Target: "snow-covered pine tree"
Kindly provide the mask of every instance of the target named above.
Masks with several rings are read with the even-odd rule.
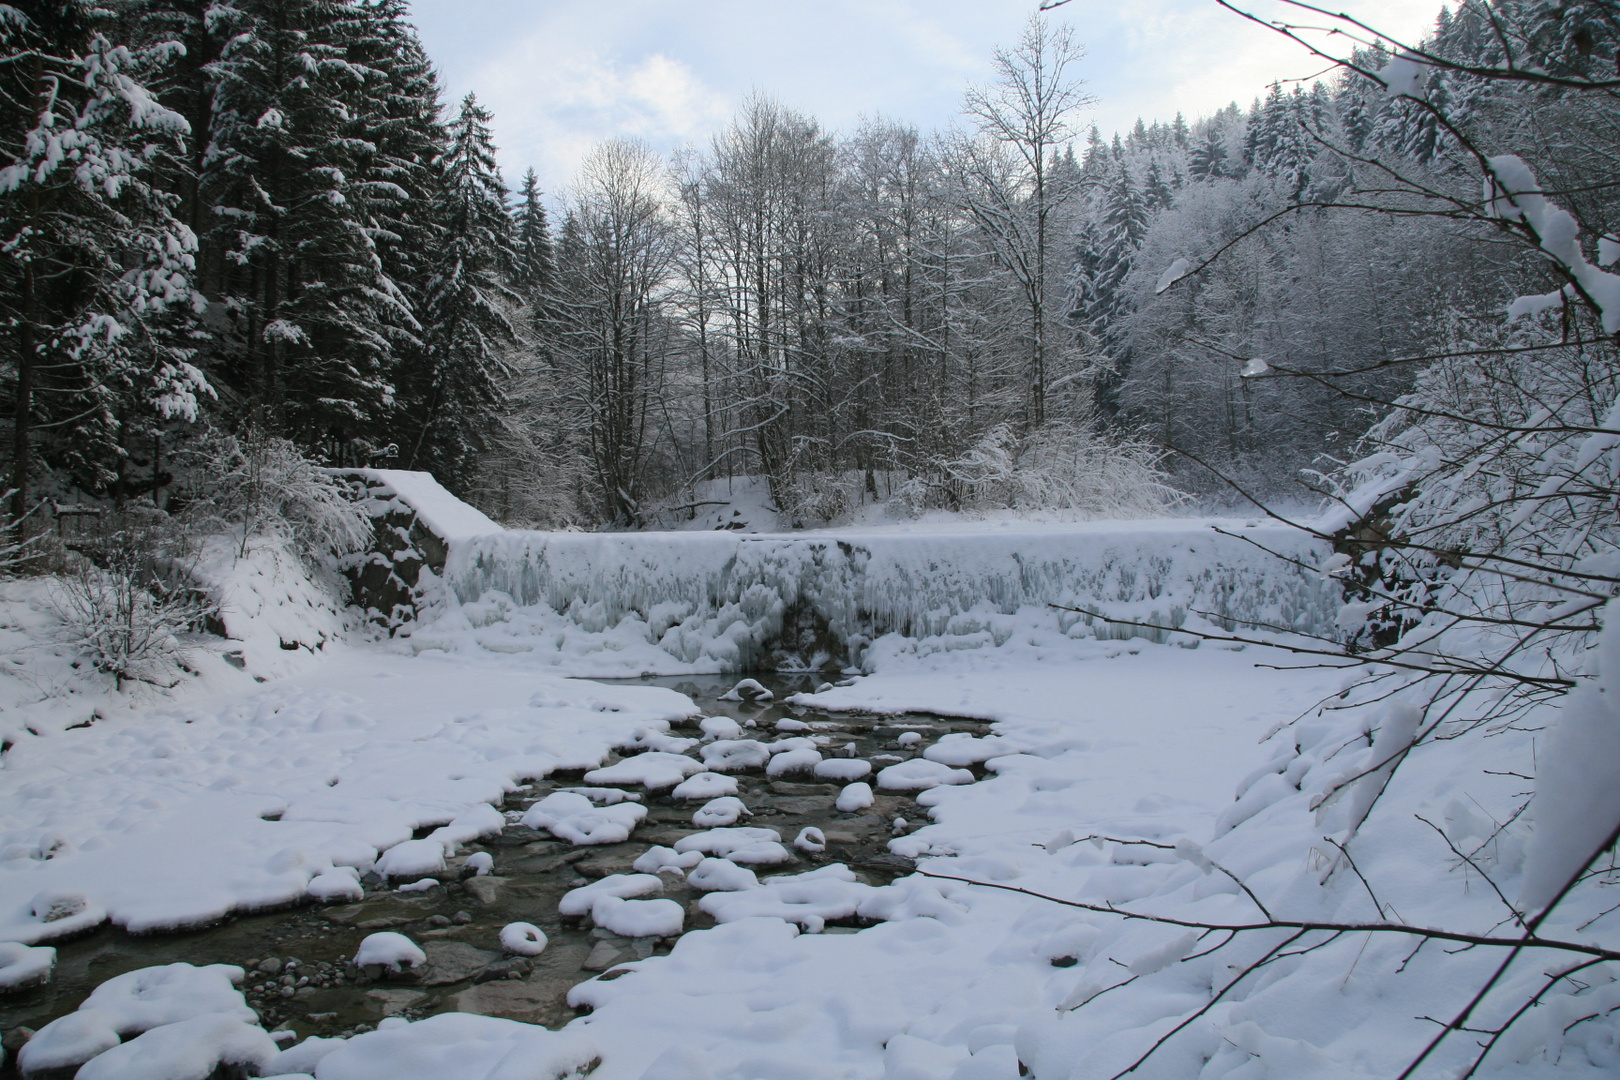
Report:
[[[10,514],[14,523],[35,509],[39,458],[90,490],[104,490],[118,473],[120,422],[137,413],[195,416],[197,394],[210,392],[203,375],[174,348],[163,319],[193,303],[194,236],[174,215],[175,199],[152,182],[159,163],[182,147],[187,121],[158,102],[142,83],[145,75],[171,51],[167,46],[132,50],[103,35],[108,12],[74,0],[22,9],[0,3],[0,323],[0,357],[12,418]]]
[[[441,185],[426,300],[422,313],[423,349],[413,351],[400,373],[398,427],[405,440],[404,467],[429,470],[452,490],[467,490],[479,448],[481,420],[500,404],[506,363],[502,352],[516,340],[507,311],[518,300],[503,278],[515,261],[505,188],[497,165],[490,130],[490,115],[469,93],[449,127],[449,142],[437,165]]]
[[[552,242],[545,208],[534,169],[530,168],[525,172],[514,213],[514,243],[515,259],[512,277],[514,284],[523,289],[533,290],[543,295],[550,287],[553,270]]]
[[[270,430],[335,459],[341,448],[378,430],[390,396],[389,374],[394,336],[389,330],[409,321],[409,311],[379,258],[365,190],[355,184],[364,159],[370,152],[361,104],[379,77],[349,50],[368,36],[364,7],[341,0],[229,0],[210,8],[211,26],[226,39],[221,58],[209,69],[216,82],[213,121],[203,183],[216,221],[211,238],[222,252],[221,300],[233,319],[233,339],[222,371],[248,413]]]

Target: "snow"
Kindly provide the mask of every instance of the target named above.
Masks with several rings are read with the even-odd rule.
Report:
[[[494,866],[493,857],[490,853],[481,851],[473,854],[466,859],[463,864],[463,871],[470,871],[476,876],[486,876],[492,873]]]
[[[693,775],[676,786],[671,792],[671,797],[677,800],[715,799],[727,796],[735,796],[739,788],[736,778],[712,772],[701,772]]]
[[[505,950],[518,956],[538,956],[545,950],[548,940],[544,932],[530,922],[514,922],[503,927],[499,935],[499,942]]]
[[[558,838],[575,845],[609,844],[623,842],[646,814],[646,808],[640,804],[627,802],[598,807],[589,797],[573,792],[558,790],[528,808],[521,820],[525,827],[549,831]]]
[[[1602,631],[1590,662],[1594,678],[1574,690],[1537,758],[1535,794],[1531,807],[1535,830],[1529,849],[1518,903],[1527,913],[1541,910],[1577,875],[1620,826],[1620,787],[1614,780],[1620,773],[1620,605],[1611,599],[1603,608]]]
[[[987,885],[1204,921],[1253,922],[1258,911],[1233,875],[1282,917],[1358,921],[1382,917],[1489,932],[1508,918],[1482,871],[1509,896],[1528,897],[1573,857],[1569,820],[1597,831],[1612,808],[1610,673],[1620,670],[1601,649],[1595,686],[1519,725],[1439,743],[1422,737],[1409,702],[1380,690],[1347,692],[1342,672],[1305,666],[1282,651],[1163,635],[1168,645],[1114,634],[1022,602],[972,631],[927,620],[862,645],[863,676],[793,703],[876,714],[921,711],[993,721],[990,736],[947,735],[839,793],[840,812],[868,811],[884,775],[904,780],[922,809],[890,844],[919,869],[876,887],[838,863],[808,871],[775,829],[718,827],[645,852],[634,867],[564,896],[558,912],[628,936],[680,937],[671,950],[575,986],[569,1000],[592,1010],[560,1032],[451,1012],[332,1043],[300,1044],[257,1067],[333,1080],[558,1076],[600,1057],[599,1080],[838,1076],[966,1080],[1115,1075],[1278,940],[1258,933],[1189,945],[1186,929],[1069,907]],[[103,911],[122,925],[172,927],[307,896],[316,881],[351,881],[426,829],[442,860],[493,822],[494,805],[535,777],[677,754],[668,724],[699,712],[674,691],[558,679],[554,670],[601,670],[609,650],[491,653],[462,635],[453,653],[406,643],[326,646],[327,659],[260,686],[220,665],[181,697],[108,708],[89,727],[19,736],[0,769],[0,926],[13,941]],[[1450,1015],[1496,961],[1483,950],[1420,950],[1393,934],[1324,939],[1234,987],[1132,1076],[1315,1079],[1396,1075],[1433,1031],[1423,1014]],[[1614,1064],[1613,1023],[1581,1020],[1620,1005],[1620,983],[1596,968],[1582,989],[1561,983],[1504,1038],[1485,1076],[1601,1075]],[[1175,576],[1190,530],[1174,523],[1162,532],[1115,527],[1112,536],[1148,535],[1120,604],[1165,604],[1206,587]],[[58,1050],[88,1062],[140,1031],[116,1027],[122,990],[42,1028],[23,1055]],[[719,724],[671,783],[820,752],[809,738],[763,744]],[[534,805],[559,828],[614,810],[626,836],[646,809],[598,788],[559,792]],[[253,1023],[224,968],[210,993],[161,1013],[159,1028],[221,1013]],[[1249,613],[1333,588],[1318,575],[1286,571],[1239,602]],[[684,869],[717,927],[687,932],[679,903],[650,897]],[[1550,963],[1538,954],[1504,976],[1503,994],[1535,991]],[[1558,908],[1546,929],[1572,936],[1601,906]],[[1528,815],[1511,820],[1526,774],[1545,776]],[[1041,530],[1027,530],[1030,574],[1043,574]],[[647,655],[629,639],[616,671],[635,671]],[[1484,868],[1458,862],[1425,819]],[[1463,1071],[1450,1050],[1435,1060],[1436,1075]],[[1349,848],[1356,867],[1337,863],[1326,837]],[[581,633],[591,617],[570,603],[568,625]],[[1187,608],[1184,626],[1220,626]],[[173,1034],[147,1045],[205,1045]],[[1242,573],[1204,563],[1236,588]],[[1073,567],[1096,553],[1079,541]],[[1301,544],[1316,567],[1326,551]]]
[[[745,678],[737,683],[725,694],[721,696],[721,700],[765,703],[774,700],[774,693],[752,678]]]
[[[591,914],[597,901],[604,897],[623,899],[642,897],[659,894],[663,891],[664,883],[656,874],[648,873],[607,875],[595,881],[564,894],[559,903],[558,914],[566,918],[580,918]]]
[[[445,849],[441,842],[431,839],[406,840],[387,850],[376,863],[374,869],[379,875],[397,878],[418,878],[422,876],[442,873],[446,870]]]
[[[76,1080],[210,1080],[222,1066],[260,1070],[279,1054],[277,1046],[263,1028],[232,1015],[208,1014],[152,1029],[93,1058],[75,1073]]]
[[[78,1065],[115,1046],[125,1037],[201,1017],[221,1018],[237,1024],[256,1024],[257,1017],[236,987],[244,977],[242,968],[225,964],[196,967],[185,962],[133,970],[104,981],[73,1011],[41,1027],[22,1049],[17,1060],[25,1073]]]
[[[860,780],[871,773],[871,764],[863,759],[830,758],[816,762],[813,771],[815,776],[820,779],[845,783]]]
[[[704,717],[700,722],[700,728],[707,739],[715,739],[734,740],[742,738],[744,729],[732,718],[724,716]]]
[[[0,991],[12,991],[48,982],[56,961],[56,949],[48,947],[28,946],[13,942],[0,942]]]
[[[655,874],[667,872],[681,873],[694,867],[703,859],[702,852],[677,853],[673,848],[656,845],[644,852],[633,862],[632,869],[641,874]]]
[[[100,698],[92,725],[68,732],[19,733],[4,758],[5,799],[0,800],[0,939],[36,944],[80,933],[107,919],[134,932],[212,924],[231,914],[297,903],[314,880],[343,889],[330,873],[346,866],[363,873],[420,828],[467,824],[449,831],[465,837],[516,786],[552,771],[595,767],[637,732],[696,714],[688,698],[657,687],[596,685],[516,669],[499,657],[418,657],[336,643],[323,650],[328,661],[264,685],[213,657],[205,657],[198,685],[174,700],[125,696]],[[46,919],[50,900],[75,897],[84,906],[66,918]]]
[[[575,1031],[556,1032],[508,1020],[451,1012],[412,1022],[401,1022],[351,1039],[320,1057],[317,1073],[319,1080],[550,1080],[579,1072],[601,1053],[588,1034]]]
[[[975,779],[972,773],[965,769],[954,769],[937,761],[921,758],[916,758],[886,767],[878,772],[876,780],[880,789],[899,791],[921,791],[943,784],[971,784]]]
[[[426,963],[426,955],[423,950],[403,934],[391,931],[372,933],[363,939],[353,961],[357,965],[363,967],[375,965],[386,967],[395,972],[401,971],[403,967],[415,968]]]
[[[625,899],[612,895],[602,895],[595,900],[590,910],[591,921],[597,926],[623,937],[632,938],[659,937],[675,937],[681,933],[684,925],[684,910],[678,902],[668,899]]]
[[[675,787],[685,778],[701,771],[702,765],[690,758],[678,753],[654,751],[628,758],[608,767],[596,769],[586,773],[584,778],[588,783],[602,785],[641,785],[651,790]]]
[[[693,824],[704,828],[732,825],[742,817],[752,815],[750,811],[740,798],[733,796],[724,796],[710,801],[693,813]]]
[[[727,859],[715,857],[705,857],[687,876],[686,881],[691,888],[701,891],[734,891],[756,888],[760,882],[754,872]]]
[[[709,769],[722,772],[756,768],[766,765],[771,757],[771,752],[764,743],[750,739],[720,739],[702,747],[701,752],[702,761]]]
[[[374,498],[394,498],[415,513],[424,526],[435,535],[448,542],[503,532],[503,527],[473,507],[452,495],[429,473],[417,471],[374,469],[344,469],[344,474],[358,477],[368,482]]]
[[[813,748],[801,747],[774,754],[767,766],[767,776],[778,777],[794,773],[812,772],[822,761],[821,754]]]
[[[1282,563],[1269,550],[1314,567],[1325,546],[1305,533],[1282,525],[1234,519],[1164,519],[1134,522],[907,524],[761,536],[685,532],[612,535],[516,532],[464,539],[453,546],[444,572],[450,595],[440,616],[412,629],[407,646],[421,653],[499,650],[528,664],[583,675],[674,674],[746,670],[777,641],[790,608],[820,621],[854,666],[876,670],[893,649],[960,650],[1004,645],[1009,639],[1149,638],[1166,641],[1174,634],[1106,621],[1097,615],[1155,626],[1212,629],[1265,625],[1312,631],[1331,629],[1338,606],[1335,588],[1301,567]]]
[[[826,839],[824,833],[819,828],[811,827],[804,827],[794,841],[793,846],[799,850],[812,853],[818,853],[824,851],[826,847]]]
[[[775,829],[752,827],[720,827],[682,837],[673,847],[677,853],[698,852],[712,856],[727,858],[736,863],[751,865],[775,865],[793,861],[793,856],[780,842],[780,835]]]
[[[872,788],[866,782],[855,782],[847,785],[841,790],[835,802],[835,807],[839,812],[853,813],[873,805],[875,798]]]
[[[217,616],[244,670],[261,679],[285,676],[307,667],[319,652],[342,637],[348,617],[343,606],[348,584],[332,576],[313,577],[289,543],[275,538],[254,537],[244,547],[239,537],[215,536],[204,541],[190,574],[217,609]]]

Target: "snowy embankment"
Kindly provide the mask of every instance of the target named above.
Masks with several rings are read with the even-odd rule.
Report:
[[[694,710],[686,697],[655,687],[603,687],[516,671],[496,660],[405,659],[333,644],[329,661],[299,675],[249,691],[225,681],[214,694],[198,687],[183,703],[105,702],[86,728],[17,742],[4,757],[5,798],[0,801],[0,940],[38,943],[74,933],[107,919],[136,933],[209,924],[234,912],[270,909],[328,896],[340,876],[359,889],[342,867],[368,872],[380,856],[430,826],[442,860],[454,854],[458,843],[503,827],[493,807],[516,785],[559,768],[595,767],[642,731],[659,731]]]
[[[445,568],[449,595],[441,611],[416,629],[410,641],[416,650],[469,648],[512,653],[575,675],[674,674],[825,666],[882,667],[887,656],[1004,646],[1016,637],[1034,645],[1100,638],[1170,638],[1170,632],[1127,626],[1062,608],[1073,608],[1132,623],[1213,631],[1252,626],[1323,634],[1337,613],[1337,587],[1286,559],[1315,567],[1326,548],[1298,530],[1252,520],[1167,520],[1040,525],[1012,523],[901,526],[768,536],[716,533],[568,534],[509,532],[457,541]]]

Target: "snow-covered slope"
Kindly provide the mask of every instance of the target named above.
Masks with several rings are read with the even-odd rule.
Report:
[[[519,532],[463,538],[454,543],[444,572],[454,599],[435,621],[414,633],[415,648],[459,648],[474,644],[501,652],[521,652],[577,675],[712,672],[771,666],[871,665],[875,649],[997,647],[1018,633],[1073,639],[1144,636],[1163,642],[1169,633],[1108,622],[1080,611],[1156,626],[1222,628],[1261,626],[1308,632],[1327,632],[1339,605],[1334,585],[1270,552],[1312,567],[1326,554],[1321,544],[1295,529],[1249,521],[1172,519],[1132,522],[924,525],[755,536],[720,533],[571,534]]]

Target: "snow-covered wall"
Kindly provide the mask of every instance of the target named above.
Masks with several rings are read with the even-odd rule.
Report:
[[[964,647],[1002,644],[1021,627],[1038,623],[1070,637],[1169,636],[1057,609],[1082,608],[1120,619],[1165,626],[1278,627],[1310,632],[1329,632],[1340,602],[1336,586],[1268,551],[1315,566],[1327,548],[1299,531],[1256,522],[1173,519],[1048,525],[989,523],[751,536],[725,532],[604,534],[515,532],[460,538],[452,545],[444,576],[454,598],[436,621],[415,631],[417,647],[449,647],[455,637],[470,634],[487,648],[574,656],[559,663],[577,674],[701,672],[863,663],[873,643],[888,634]]]

